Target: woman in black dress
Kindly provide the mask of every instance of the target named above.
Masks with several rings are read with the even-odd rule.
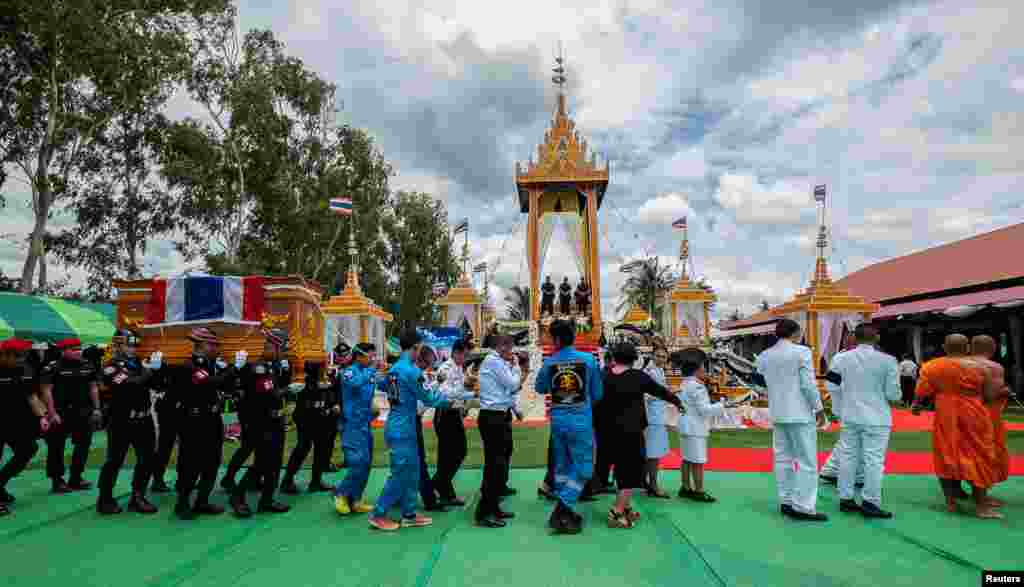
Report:
[[[637,351],[632,343],[618,343],[612,349],[612,364],[605,376],[603,403],[611,420],[608,424],[609,429],[614,430],[614,441],[610,443],[611,459],[618,491],[615,503],[608,515],[608,526],[614,528],[631,528],[640,515],[631,509],[632,490],[644,488],[644,430],[647,426],[645,393],[671,403],[682,411],[682,405],[679,399],[641,370],[631,368],[637,359]]]

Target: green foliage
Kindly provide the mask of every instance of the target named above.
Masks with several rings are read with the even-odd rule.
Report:
[[[636,266],[629,272],[629,276],[621,287],[622,300],[616,309],[620,313],[634,305],[641,307],[648,312],[656,323],[660,323],[657,301],[660,295],[669,291],[675,282],[676,277],[672,272],[670,266],[661,264],[658,257],[651,257],[637,262]]]

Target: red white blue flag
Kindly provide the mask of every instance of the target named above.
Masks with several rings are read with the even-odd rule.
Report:
[[[346,197],[330,198],[329,207],[330,211],[342,215],[351,215],[353,210],[352,200]]]
[[[178,325],[213,321],[240,324],[260,324],[264,308],[263,277],[228,277],[203,275],[154,280],[151,289],[151,296],[146,309],[145,325]]]

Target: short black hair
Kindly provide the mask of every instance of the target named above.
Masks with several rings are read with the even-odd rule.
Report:
[[[460,340],[456,340],[452,346],[451,351],[452,354],[459,352],[464,352],[468,350],[467,345],[464,341]]]
[[[402,351],[406,351],[421,343],[422,339],[420,335],[415,328],[410,327],[406,329],[400,334],[399,341],[400,347]]]
[[[870,324],[860,324],[855,327],[854,335],[858,342],[863,343],[867,343],[874,342],[877,338],[879,333],[877,328]]]
[[[571,322],[559,319],[552,322],[549,328],[549,332],[553,340],[559,344],[563,348],[572,346],[575,340],[575,328]]]
[[[371,343],[360,343],[355,346],[356,354],[362,354],[367,355],[372,352],[376,352],[376,347]]]
[[[495,340],[496,334],[492,333],[488,333],[484,338],[482,342],[482,347],[486,349],[493,349],[495,345]]]
[[[621,342],[614,345],[611,351],[612,356],[617,364],[628,366],[632,366],[636,361],[638,357],[636,347],[631,343],[625,342]]]
[[[679,368],[683,376],[693,376],[707,360],[707,354],[699,348],[688,348],[676,352],[671,355],[671,360],[673,364]]]
[[[781,339],[787,339],[793,336],[802,329],[800,326],[795,320],[784,318],[778,321],[775,326],[775,336]]]

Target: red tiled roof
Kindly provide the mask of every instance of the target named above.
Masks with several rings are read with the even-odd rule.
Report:
[[[735,321],[725,321],[720,323],[718,327],[722,330],[730,330],[747,327],[774,321],[779,318],[768,311],[761,311],[747,318]]]
[[[937,292],[1009,279],[1024,277],[1024,263],[1012,261],[1010,256],[1024,251],[1024,223],[1001,229],[881,262],[852,273],[837,282],[854,294],[875,302]]]
[[[932,311],[938,311],[959,306],[966,306],[986,304],[995,304],[1020,300],[1024,299],[1024,286],[1011,287],[936,298],[931,298],[910,302],[893,304],[882,308],[878,313],[874,314],[874,318],[878,319],[905,314],[911,314]]]

